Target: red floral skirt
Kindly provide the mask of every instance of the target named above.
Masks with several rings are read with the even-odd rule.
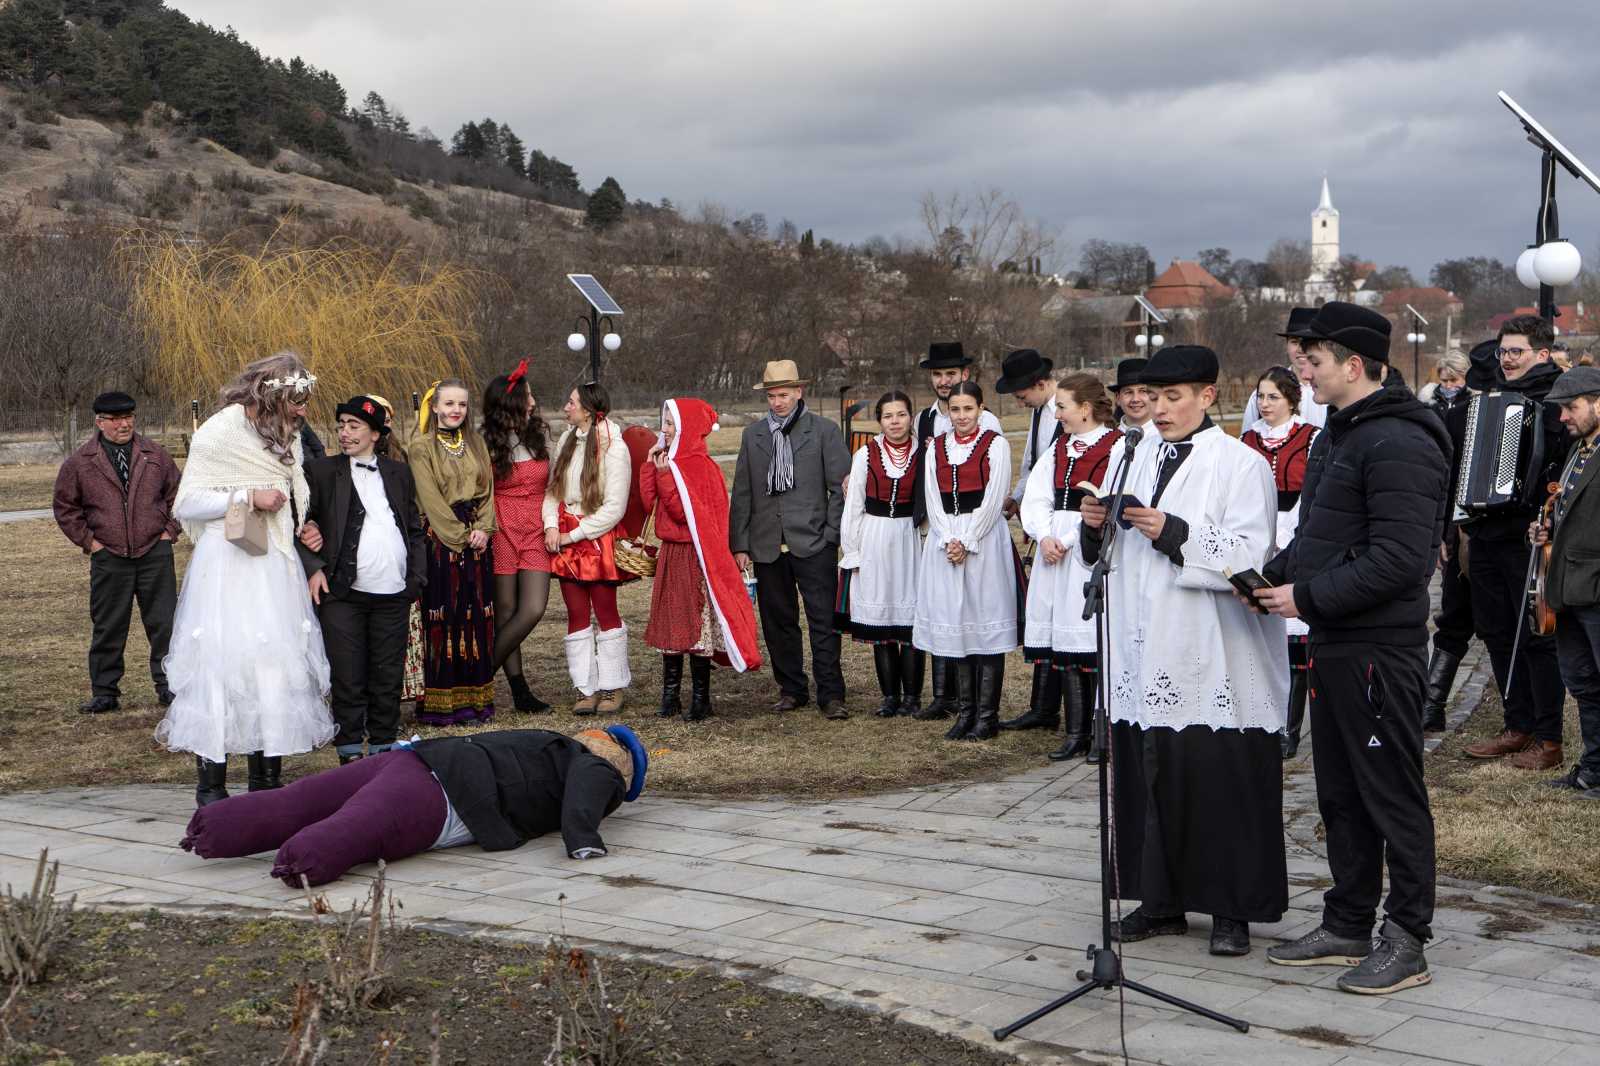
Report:
[[[569,544],[550,557],[550,570],[557,578],[583,582],[605,582],[618,583],[633,577],[616,567],[614,551],[615,529],[596,539],[586,539]],[[558,531],[563,535],[577,528],[581,518],[570,513],[563,503],[558,511]]]

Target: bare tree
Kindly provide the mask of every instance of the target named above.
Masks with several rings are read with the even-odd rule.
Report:
[[[1271,273],[1274,284],[1292,293],[1303,289],[1311,271],[1312,263],[1309,241],[1280,238],[1270,246],[1265,261]]]
[[[994,271],[1003,261],[1021,263],[1036,256],[1048,260],[1055,250],[1056,233],[1040,223],[1027,220],[1020,206],[999,188],[993,187],[973,194],[952,193],[942,198],[931,192],[925,193],[920,204],[922,220],[929,239],[936,250],[947,248],[957,232],[966,258],[965,265]]]

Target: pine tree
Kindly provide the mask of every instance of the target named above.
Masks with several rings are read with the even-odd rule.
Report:
[[[370,91],[366,96],[359,114],[371,123],[374,128],[388,132],[392,130],[393,122],[391,114],[387,104],[383,97],[375,91]]]
[[[799,254],[803,257],[809,257],[815,255],[816,249],[816,244],[813,231],[808,229],[801,235],[798,246]]]
[[[452,138],[450,152],[452,156],[477,160],[484,158],[485,148],[485,138],[478,124],[469,121],[461,126]]]
[[[503,165],[520,177],[527,178],[526,150],[523,143],[507,124],[501,127],[501,158]]]
[[[483,149],[481,155],[474,157],[483,161],[498,164],[503,160],[504,156],[502,141],[502,127],[491,118],[486,117],[477,124],[483,139]]]
[[[609,229],[622,219],[626,210],[627,202],[620,185],[613,177],[608,177],[590,197],[586,208],[585,223],[597,232]]]

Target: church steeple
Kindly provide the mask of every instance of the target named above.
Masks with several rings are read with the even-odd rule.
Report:
[[[1328,213],[1337,217],[1338,211],[1332,206],[1330,189],[1327,177],[1324,175],[1322,183],[1320,200],[1316,210],[1317,214]]]
[[[1322,181],[1320,199],[1317,207],[1311,214],[1311,270],[1307,288],[1309,295],[1332,299],[1331,286],[1328,282],[1337,267],[1340,257],[1339,212],[1332,204],[1329,182],[1325,174]]]

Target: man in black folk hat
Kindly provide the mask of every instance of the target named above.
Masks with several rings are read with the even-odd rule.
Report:
[[[1275,335],[1284,339],[1286,364],[1302,382],[1309,383],[1304,345],[1309,336],[1307,329],[1317,310],[1309,307],[1293,307],[1284,330]],[[1321,428],[1326,424],[1328,407],[1314,399],[1313,390],[1308,387],[1303,389],[1298,413],[1301,420]],[[1241,430],[1249,430],[1260,417],[1256,396],[1253,389],[1247,399],[1241,423]]]
[[[1353,967],[1337,980],[1341,990],[1382,995],[1429,981],[1423,945],[1430,938],[1435,896],[1434,830],[1423,777],[1421,716],[1427,660],[1429,583],[1446,519],[1451,443],[1440,419],[1404,387],[1385,387],[1391,324],[1374,310],[1334,301],[1320,308],[1308,327],[1307,358],[1316,399],[1334,409],[1308,463],[1296,536],[1262,571],[1272,586],[1255,592],[1255,599],[1275,615],[1303,618],[1309,626],[1309,689],[1315,775],[1334,885],[1325,893],[1322,923],[1314,932],[1268,951],[1270,962],[1294,966],[1336,965]],[[1386,859],[1391,886],[1378,939],[1372,942]]]
[[[1003,507],[1008,520],[1017,514],[1030,472],[1038,457],[1048,449],[1059,431],[1055,416],[1056,407],[1053,362],[1034,349],[1021,349],[1010,352],[1002,362],[1002,373],[995,386],[996,393],[1009,394],[1030,411],[1029,433],[1024,443],[1018,478],[1014,490]]]
[[[164,707],[172,702],[163,665],[169,646],[177,597],[173,545],[182,528],[171,514],[181,474],[169,454],[156,442],[135,432],[135,400],[124,392],[106,392],[93,401],[96,433],[62,463],[54,487],[54,516],[64,535],[90,557],[90,608],[93,630],[88,658],[93,697],[78,708],[84,714],[118,710],[126,640],[135,600],[150,647],[150,671],[158,700]]]
[[[426,581],[425,545],[412,474],[407,464],[376,456],[376,444],[387,432],[384,408],[369,396],[356,396],[336,407],[338,441],[342,454],[305,463],[310,499],[299,551],[318,612],[331,672],[332,710],[339,729],[334,742],[342,764],[372,754],[388,750],[396,741],[410,605]],[[280,759],[251,755],[251,788],[277,787]]]
[[[1141,380],[1141,375],[1149,360],[1142,358],[1127,358],[1117,362],[1115,381],[1111,389],[1117,408],[1118,428],[1125,432],[1130,428],[1145,428],[1153,416],[1150,398],[1150,390]]]
[[[1210,952],[1238,956],[1250,951],[1249,922],[1278,922],[1287,906],[1286,860],[1281,822],[1282,780],[1279,740],[1289,699],[1284,624],[1236,600],[1226,574],[1262,568],[1273,548],[1277,495],[1270,467],[1260,455],[1213,423],[1207,412],[1215,402],[1219,360],[1209,348],[1181,344],[1157,351],[1141,375],[1153,394],[1153,428],[1135,448],[1123,488],[1128,500],[1116,538],[1107,591],[1109,638],[1101,652],[1108,692],[1120,893],[1141,903],[1123,918],[1112,934],[1126,942],[1188,933],[1187,912],[1211,915]],[[1107,508],[1088,496],[1081,503],[1083,561],[1097,561],[1107,540]],[[1112,447],[1100,491],[1108,490],[1129,444],[1127,435]]]

